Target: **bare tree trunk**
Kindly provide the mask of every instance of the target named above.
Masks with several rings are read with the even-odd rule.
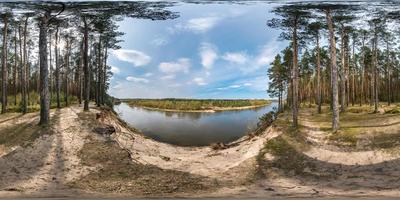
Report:
[[[2,106],[1,113],[5,113],[7,110],[7,80],[8,76],[7,61],[7,41],[8,21],[8,16],[4,16],[3,19],[4,26],[3,29],[3,39],[2,58]]]
[[[53,97],[53,93],[54,89],[53,84],[53,71],[52,54],[52,35],[50,31],[49,36],[49,65],[50,69],[49,76],[50,98],[51,100]]]
[[[390,63],[389,46],[389,42],[387,38],[386,43],[386,55],[387,59],[386,63],[387,67],[386,66],[387,74],[387,101],[389,107],[391,104],[391,70]]]
[[[374,111],[376,114],[378,111],[379,98],[378,91],[378,78],[379,74],[378,69],[377,55],[378,47],[378,37],[376,27],[375,27],[374,50],[374,62],[373,60],[374,66],[374,86],[374,108],[375,106]]]
[[[317,33],[316,42],[317,40],[317,105],[318,105],[317,109],[318,113],[321,113],[321,94],[320,75],[321,77],[320,72],[321,74],[320,69],[321,69],[320,64],[320,55],[319,38],[319,33]]]
[[[68,100],[68,88],[69,80],[68,82],[69,70],[69,59],[70,47],[71,43],[70,45],[70,41],[67,37],[66,42],[66,47],[65,64],[65,97],[64,95],[66,106],[68,106],[69,105]]]
[[[17,104],[18,84],[18,80],[17,82],[18,77],[17,76],[18,72],[18,68],[17,64],[18,60],[17,53],[18,55],[17,48],[17,31],[15,27],[14,38],[15,36],[14,47],[14,72],[13,76],[14,90],[14,103],[15,107]]]
[[[97,88],[96,86],[97,92],[97,97],[96,95],[97,104],[98,108],[101,104],[100,100],[101,92],[101,82],[102,84],[101,76],[103,75],[102,70],[102,64],[101,57],[102,53],[101,52],[101,48],[102,44],[101,35],[99,36],[98,53],[98,67],[97,74],[98,72],[97,79]]]
[[[356,68],[355,51],[355,39],[353,36],[352,47],[352,61],[353,65],[352,74],[352,90],[351,88],[352,92],[352,106],[354,106],[356,100],[355,89],[355,78]]]
[[[24,25],[23,36],[24,43],[23,44],[23,54],[20,56],[24,58],[22,60],[21,58],[22,77],[22,112],[24,115],[27,111],[27,83],[26,85],[27,79],[27,64],[26,58],[27,60],[26,51],[26,39],[27,29],[28,17],[26,17]],[[20,32],[20,40],[22,39],[21,36],[21,29]],[[20,47],[20,53],[22,50],[20,45]],[[20,43],[21,45],[21,40]]]
[[[345,48],[346,50],[345,43],[345,33],[344,26],[342,23],[341,28],[342,28],[341,33],[341,64],[342,62],[341,69],[340,78],[341,88],[340,86],[341,92],[341,99],[340,97],[341,102],[341,106],[340,110],[341,112],[345,112],[345,101],[346,95],[345,88],[346,76],[345,78],[346,59],[346,55]]]
[[[339,122],[338,91],[338,76],[337,72],[338,72],[336,60],[336,54],[335,39],[333,25],[332,18],[330,13],[330,9],[326,10],[326,17],[329,30],[330,48],[331,64],[332,72],[331,76],[332,76],[331,80],[332,88],[332,115],[333,113],[332,122],[332,129],[335,134],[339,128]]]
[[[85,90],[84,101],[84,111],[89,111],[89,107],[90,89],[90,72],[88,64],[88,37],[89,33],[88,32],[88,28],[89,28],[85,17],[83,18],[84,26],[84,48],[83,53],[84,71],[84,86]]]
[[[106,94],[106,89],[107,73],[107,63],[108,51],[107,53],[108,49],[107,47],[108,45],[107,41],[105,44],[105,48],[103,60],[104,60],[103,73],[104,74],[103,77],[103,81],[102,98],[102,104],[106,103],[105,102]]]
[[[292,106],[292,110],[293,126],[296,127],[298,126],[298,103],[299,81],[298,56],[297,37],[297,30],[298,16],[296,16],[294,20],[293,35],[292,41],[293,49],[293,67],[292,71],[293,79],[293,87]]]
[[[58,45],[59,39],[59,28],[57,25],[55,36],[55,47],[54,51],[55,57],[55,76],[56,94],[57,108],[61,108],[60,92],[61,92],[60,74],[60,70],[59,55]]]
[[[40,71],[40,91],[41,89],[40,96],[40,120],[39,124],[42,125],[47,125],[49,122],[49,111],[50,107],[49,94],[49,83],[48,76],[47,45],[48,19],[49,21],[50,16],[50,12],[46,12],[40,19],[39,29],[40,27],[39,36],[39,49]]]
[[[364,94],[365,82],[365,68],[366,70],[365,61],[365,34],[363,35],[362,46],[362,60],[361,69],[362,67],[361,74],[361,87],[360,104],[360,108],[365,101],[365,97],[366,95]]]
[[[84,43],[82,40],[80,47],[80,55],[79,62],[77,70],[78,71],[77,75],[78,85],[78,97],[79,105],[83,104],[82,103],[83,96],[82,87],[82,76],[81,76],[83,69],[82,71],[83,59],[83,47]]]

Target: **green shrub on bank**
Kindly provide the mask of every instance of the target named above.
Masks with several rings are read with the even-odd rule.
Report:
[[[134,106],[139,106],[153,108],[165,109],[184,110],[203,110],[217,108],[242,107],[251,106],[259,106],[267,104],[271,102],[267,100],[226,100],[206,99],[202,100],[194,99],[133,99],[129,100],[125,100],[129,105]]]

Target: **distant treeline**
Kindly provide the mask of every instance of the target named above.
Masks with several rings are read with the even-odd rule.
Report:
[[[265,105],[271,102],[268,100],[261,100],[241,99],[237,100],[223,99],[181,99],[170,98],[166,99],[128,99],[122,100],[132,106],[139,106],[144,107],[164,109],[183,110],[205,110],[219,108],[241,107],[252,106],[260,106]]]

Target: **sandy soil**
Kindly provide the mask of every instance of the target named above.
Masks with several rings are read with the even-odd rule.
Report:
[[[361,148],[358,145],[352,148],[342,148],[331,143],[329,140],[330,133],[320,130],[321,124],[312,117],[303,114],[300,123],[303,127],[307,127],[302,132],[305,142],[279,137],[282,140],[287,142],[288,147],[279,147],[288,149],[282,151],[279,155],[270,152],[266,152],[261,160],[262,170],[264,174],[263,178],[259,181],[259,186],[255,186],[255,191],[261,191],[261,188],[267,188],[270,193],[285,195],[290,195],[292,194],[310,196],[335,196],[340,195],[371,196],[382,195],[395,197],[400,195],[400,158],[398,145],[388,148],[382,148],[370,147],[366,145]],[[389,115],[387,116],[381,115],[381,116],[369,116],[360,126],[361,131],[357,136],[358,140],[362,141],[367,138],[371,138],[371,134],[377,136],[381,136],[385,134],[392,134],[393,130],[400,130],[398,123],[400,120],[400,116]],[[355,122],[344,122],[342,127],[354,126]],[[381,120],[372,120],[377,117]],[[370,118],[372,121],[368,122]],[[274,131],[281,131],[277,129]]]
[[[77,153],[85,142],[88,132],[81,129],[80,124],[77,120],[77,111],[75,106],[71,108],[65,108],[61,110],[52,111],[51,115],[54,120],[54,124],[51,129],[44,133],[31,144],[25,147],[17,146],[12,148],[13,150],[7,154],[0,157],[0,190],[7,191],[21,191],[25,193],[31,193],[41,191],[57,192],[57,190],[65,190],[65,184],[87,174],[94,169],[81,165]],[[33,114],[28,114],[18,119],[17,123],[22,122],[28,123],[32,122],[34,125],[38,123],[38,116]]]
[[[388,149],[380,149],[366,150],[358,149],[342,151],[337,147],[327,142],[327,135],[318,128],[319,124],[311,120],[302,121],[301,124],[309,127],[304,136],[308,144],[306,149],[295,148],[284,150],[279,157],[266,150],[266,143],[282,137],[285,133],[280,127],[275,125],[268,128],[261,134],[257,136],[246,136],[234,142],[224,149],[216,150],[210,147],[180,147],[158,142],[145,137],[128,126],[111,112],[102,112],[92,109],[93,113],[101,113],[97,122],[106,125],[112,125],[117,130],[110,138],[117,142],[119,146],[128,152],[133,162],[138,164],[155,166],[162,169],[179,171],[204,177],[208,177],[229,184],[223,185],[215,192],[204,194],[194,194],[198,196],[220,196],[233,195],[237,197],[262,196],[285,197],[291,196],[300,197],[306,197],[348,195],[364,196],[369,195],[377,195],[400,196],[400,154],[391,153]],[[91,142],[88,136],[94,134],[90,127],[90,121],[83,120],[79,116],[81,108],[74,106],[56,111],[52,111],[53,125],[27,146],[1,147],[0,162],[0,196],[13,192],[28,194],[46,193],[51,195],[70,194],[77,191],[69,189],[69,183],[79,180],[92,172],[98,171],[101,166],[85,166],[78,154],[86,144]],[[38,118],[36,113],[23,116],[7,116],[0,119],[0,127],[5,127],[9,124],[37,123]],[[394,118],[385,125],[397,127],[398,123]],[[295,171],[285,166],[295,166]]]

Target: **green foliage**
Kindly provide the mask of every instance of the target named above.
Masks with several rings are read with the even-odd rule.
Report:
[[[185,110],[205,110],[217,108],[243,107],[250,106],[263,106],[271,102],[267,100],[228,100],[206,99],[202,100],[192,99],[128,99],[130,100],[125,100],[129,105],[134,106],[138,106],[145,107],[162,109]]]
[[[22,107],[21,94],[17,94],[16,99],[14,95],[9,95],[8,98],[8,103],[7,112],[22,112]],[[40,97],[38,93],[34,91],[31,91],[29,95],[28,108],[27,112],[29,113],[32,112],[36,112],[40,110]],[[54,92],[51,96],[51,108],[56,108],[57,106],[57,102],[56,95]],[[75,96],[69,95],[68,98],[68,103],[70,104],[74,104],[78,103],[78,98]],[[64,93],[60,93],[61,107],[65,107],[67,105],[66,104],[64,100]],[[15,98],[16,100],[16,105],[15,102]]]

